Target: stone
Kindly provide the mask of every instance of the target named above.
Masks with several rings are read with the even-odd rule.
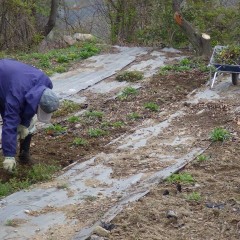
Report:
[[[93,40],[94,38],[94,36],[90,34],[76,33],[73,35],[73,39],[77,40],[75,41],[80,41]]]
[[[110,232],[100,226],[98,226],[94,228],[93,233],[94,234],[95,234],[101,237],[109,237],[110,233]]]
[[[75,44],[76,42],[75,38],[74,40],[73,37],[66,35],[65,36],[64,34],[63,39],[67,44],[71,46]]]

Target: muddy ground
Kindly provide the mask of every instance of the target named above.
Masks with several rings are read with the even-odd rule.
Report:
[[[60,164],[63,168],[76,161],[80,162],[86,160],[100,152],[108,153],[112,152],[111,146],[106,144],[124,133],[131,133],[132,129],[148,119],[159,120],[159,112],[174,112],[184,107],[189,114],[184,118],[173,123],[176,132],[180,128],[184,127],[198,136],[200,141],[207,142],[209,146],[205,153],[207,160],[202,162],[196,160],[188,165],[181,171],[191,174],[194,179],[194,183],[173,183],[163,182],[150,191],[149,195],[130,205],[112,221],[116,227],[112,230],[109,239],[169,239],[173,240],[188,239],[240,239],[240,162],[239,129],[240,121],[239,114],[235,110],[239,106],[238,99],[227,98],[223,101],[219,100],[210,103],[202,102],[195,104],[184,101],[191,92],[203,86],[208,79],[208,73],[204,73],[198,70],[192,70],[187,72],[165,75],[157,75],[150,79],[144,79],[137,94],[124,99],[115,98],[118,92],[112,92],[105,95],[90,92],[78,93],[82,96],[87,96],[88,102],[80,106],[83,111],[79,122],[70,123],[67,119],[75,113],[52,119],[54,122],[66,127],[66,131],[60,134],[52,134],[43,129],[39,129],[33,139],[31,151],[35,163]],[[226,128],[232,133],[230,139],[223,142],[211,142],[209,138],[210,131],[219,126]],[[131,168],[144,167],[126,164],[125,168],[121,164],[121,168],[113,163],[113,177],[123,176]],[[99,137],[90,137],[88,133],[89,128],[99,128],[106,131],[106,135]],[[100,111],[104,113],[102,117],[96,118],[85,117],[84,111]],[[144,103],[153,102],[159,104],[159,110],[155,112],[144,108]],[[74,145],[73,140],[77,137],[86,139],[88,143],[84,146]],[[193,192],[197,192],[201,196],[196,200],[191,200],[187,197]],[[130,119],[128,115],[132,113],[138,113],[139,119]],[[7,181],[10,177],[0,170],[1,178]],[[120,121],[124,124],[116,124]]]

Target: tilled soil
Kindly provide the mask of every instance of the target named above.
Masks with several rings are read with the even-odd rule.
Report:
[[[67,129],[63,134],[52,135],[41,128],[34,136],[31,145],[31,152],[34,163],[60,164],[62,168],[66,167],[76,161],[84,161],[102,151],[107,153],[109,147],[105,146],[112,140],[125,133],[130,133],[134,127],[139,125],[144,121],[148,119],[157,119],[159,112],[168,110],[170,108],[174,108],[174,104],[185,98],[188,93],[205,83],[207,74],[196,70],[188,72],[185,72],[163,76],[157,75],[151,79],[147,79],[141,83],[141,87],[136,95],[129,96],[127,99],[121,100],[115,97],[117,93],[113,92],[108,94],[99,94],[85,91],[78,94],[81,96],[87,96],[88,101],[84,104],[83,111],[96,111],[103,112],[103,117],[99,118],[93,118],[85,117],[83,113],[79,122],[75,123],[70,123],[67,119],[75,114],[73,113],[63,117],[53,118],[53,124],[59,124]],[[90,137],[88,131],[92,128],[99,128],[106,131],[106,135],[99,137]],[[144,108],[144,103],[153,102],[159,106],[159,111],[155,112]],[[89,142],[85,145],[73,145],[74,138],[83,138]],[[0,174],[2,181],[7,181],[12,176],[0,169]],[[136,119],[130,119],[127,115],[132,113],[136,113],[141,117]],[[22,166],[18,165],[19,172],[23,172],[31,166]],[[113,124],[121,121],[124,124],[116,125]]]
[[[84,107],[83,111],[100,111],[105,114],[100,118],[89,118],[82,115],[79,123],[69,123],[66,119],[74,114],[73,113],[63,118],[55,118],[54,122],[67,128],[65,133],[58,135],[50,135],[43,129],[38,131],[34,136],[31,151],[35,163],[59,164],[63,168],[74,162],[84,161],[101,152],[110,153],[112,150],[108,143],[125,133],[131,133],[135,127],[147,120],[161,121],[159,112],[174,112],[183,107],[188,114],[183,118],[175,119],[171,131],[177,131],[181,129],[195,133],[199,140],[210,145],[205,153],[207,160],[202,162],[196,160],[188,165],[181,171],[191,174],[195,178],[195,183],[173,183],[163,182],[151,190],[149,194],[135,203],[131,204],[112,221],[116,226],[111,232],[109,239],[214,239],[240,239],[240,184],[239,175],[240,165],[239,154],[240,150],[239,143],[239,125],[238,114],[234,111],[238,106],[238,98],[213,101],[211,103],[202,101],[196,104],[185,101],[189,93],[203,85],[208,80],[208,75],[197,70],[163,76],[158,74],[151,79],[147,79],[142,82],[137,94],[122,100],[115,97],[117,93],[113,92],[106,95],[83,91],[80,96],[87,96],[88,101]],[[232,134],[228,141],[211,143],[209,138],[210,130],[220,126],[227,128]],[[117,177],[135,166],[128,162],[125,167],[113,163],[113,177]],[[101,137],[90,137],[87,131],[91,128],[99,128],[104,130],[108,133]],[[144,103],[153,102],[158,104],[161,109],[157,112],[151,111],[144,108]],[[88,145],[80,146],[74,145],[73,141],[77,136],[88,140]],[[140,118],[134,120],[127,117],[129,113],[139,113]],[[5,181],[9,180],[9,176],[0,169],[1,178]],[[189,199],[190,193],[197,193],[200,197],[196,200]],[[19,166],[20,170],[31,166]],[[151,168],[158,169],[157,163]],[[83,216],[75,210],[75,215]],[[113,124],[122,121],[123,125]],[[171,133],[163,133],[163,137]]]

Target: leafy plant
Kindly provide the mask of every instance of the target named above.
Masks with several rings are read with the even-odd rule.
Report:
[[[104,113],[99,111],[86,111],[84,115],[85,117],[92,118],[96,118],[101,119],[104,115]]]
[[[52,125],[46,128],[45,130],[47,133],[48,134],[63,133],[65,133],[67,129],[67,127],[64,127],[59,124],[56,124]]]
[[[230,45],[225,47],[224,47],[215,52],[214,58],[214,62],[219,64],[234,65],[239,65],[240,63],[240,46],[236,45]]]
[[[101,129],[97,128],[90,128],[88,131],[89,136],[92,137],[99,137],[103,136],[107,134],[107,132]]]
[[[142,117],[141,116],[141,115],[135,112],[129,114],[128,113],[127,118],[131,120],[136,120]]]
[[[191,174],[185,173],[182,173],[178,174],[173,174],[169,177],[166,180],[171,183],[175,183],[179,182],[186,183],[191,183],[195,182],[195,181],[192,176]]]
[[[132,82],[140,80],[142,80],[144,75],[143,74],[141,71],[125,71],[121,73],[120,73],[116,76],[116,80],[121,81],[127,81]]]
[[[192,192],[192,193],[185,195],[186,199],[190,201],[200,201],[201,199],[201,194],[198,192]]]
[[[223,142],[225,140],[229,139],[231,135],[229,131],[225,129],[220,127],[216,127],[211,133],[211,140],[214,142],[218,141],[222,141]]]
[[[120,100],[124,100],[128,98],[128,97],[132,95],[136,95],[138,92],[138,90],[132,87],[127,87],[125,88],[124,88],[122,92],[118,97]]]
[[[155,111],[155,112],[159,110],[159,107],[156,103],[150,102],[146,103],[144,105],[145,108],[151,110],[151,111]]]
[[[80,121],[80,117],[78,116],[72,116],[68,118],[68,122],[73,123],[79,122]]]
[[[8,219],[5,224],[6,226],[17,227],[18,226],[14,220],[12,219]]]
[[[202,154],[198,156],[197,159],[198,162],[204,162],[208,160],[210,158],[208,156],[204,155],[203,156]]]
[[[116,121],[118,122],[113,122],[112,125],[114,128],[119,128],[123,126],[124,126],[124,122],[120,121]]]
[[[60,105],[59,109],[53,113],[53,117],[65,116],[66,115],[70,113],[72,113],[76,111],[81,109],[81,105],[75,102],[69,100],[65,100],[61,102]]]
[[[70,68],[71,64],[80,59],[85,59],[94,55],[100,52],[100,48],[96,46],[96,42],[92,41],[91,42],[87,42],[83,44],[81,43],[65,48],[53,49],[45,53],[32,52],[32,51],[28,53],[24,52],[15,53],[7,55],[5,54],[4,58],[10,58],[17,59],[26,63],[30,64],[34,64],[37,68],[40,68],[50,76],[56,72],[60,73],[65,72]]]
[[[88,141],[86,139],[80,138],[76,138],[73,140],[73,144],[75,145],[79,145],[84,146],[88,144]]]

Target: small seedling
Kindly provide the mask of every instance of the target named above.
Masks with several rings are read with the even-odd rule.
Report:
[[[171,183],[176,183],[180,182],[185,183],[191,183],[195,182],[195,181],[192,176],[193,175],[191,175],[187,173],[181,173],[179,174],[173,174],[169,177],[166,180]]]
[[[124,88],[122,92],[118,97],[120,100],[124,100],[128,98],[128,97],[132,95],[136,95],[138,92],[138,90],[132,87],[127,87],[125,88]]]
[[[47,134],[52,135],[56,135],[65,133],[67,129],[67,127],[64,127],[58,124],[54,124],[56,125],[52,125],[46,128],[45,130]]]
[[[201,196],[200,193],[196,192],[192,192],[192,193],[185,195],[186,199],[190,201],[200,201],[201,200]]]
[[[6,226],[17,227],[18,225],[16,221],[13,220],[15,219],[8,219],[5,224]]]
[[[214,142],[218,141],[222,141],[223,142],[225,140],[229,139],[231,135],[229,131],[223,128],[219,127],[215,128],[211,133],[211,140]]]
[[[127,81],[132,82],[140,80],[142,80],[144,75],[143,74],[141,71],[127,71],[120,73],[116,76],[116,80],[117,80],[121,82],[122,81]]]
[[[197,156],[197,161],[200,162],[204,162],[208,160],[210,158],[208,156],[204,155],[200,154],[202,155]]]
[[[68,189],[69,187],[67,183],[62,183],[57,185],[57,189]]]
[[[53,117],[65,116],[66,115],[70,113],[72,113],[76,111],[81,109],[81,105],[75,102],[69,100],[65,100],[61,102],[60,105],[59,109],[55,112],[53,113]]]
[[[127,118],[131,120],[136,120],[142,117],[141,116],[141,115],[135,112],[129,114],[128,113]]]
[[[88,141],[82,138],[76,138],[73,140],[73,144],[76,145],[84,146],[88,144]]]
[[[88,196],[84,196],[84,200],[92,202],[98,199],[97,198],[96,196],[86,195]]]
[[[104,113],[99,111],[86,111],[84,115],[85,117],[92,118],[96,118],[101,119],[104,115]]]
[[[112,127],[116,128],[120,128],[120,127],[124,126],[125,123],[121,121],[117,121],[117,122],[112,123]]]
[[[78,116],[72,116],[68,118],[68,122],[73,123],[79,122],[80,121],[80,117]]]
[[[155,112],[159,110],[159,107],[156,103],[150,102],[146,103],[144,105],[145,108],[151,110],[151,111],[155,111]]]
[[[99,137],[103,136],[107,134],[107,132],[101,129],[97,128],[92,128],[88,130],[88,133],[90,137]]]

